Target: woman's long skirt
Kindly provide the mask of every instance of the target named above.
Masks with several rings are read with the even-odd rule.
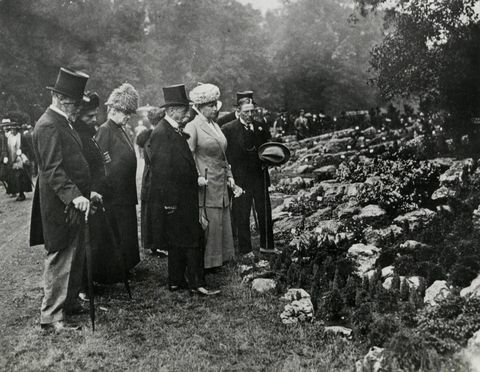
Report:
[[[229,207],[218,208],[206,207],[209,222],[208,229],[208,233],[204,257],[204,266],[206,269],[218,267],[222,266],[226,262],[234,258],[235,255],[232,231],[231,220]]]

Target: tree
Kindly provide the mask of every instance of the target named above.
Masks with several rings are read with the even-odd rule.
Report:
[[[383,41],[373,48],[370,64],[377,76],[371,81],[377,85],[385,99],[390,99],[396,96],[410,97],[415,96],[440,108],[445,109],[453,114],[458,123],[466,123],[470,117],[480,113],[480,76],[477,69],[480,64],[480,30],[478,8],[475,12],[476,0],[442,0],[438,1],[420,0],[399,0],[392,6],[387,6],[392,1],[382,0],[355,0],[363,15],[375,14],[381,9],[384,15],[384,23],[385,35]]]

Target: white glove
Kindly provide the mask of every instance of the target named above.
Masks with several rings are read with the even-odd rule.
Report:
[[[208,184],[208,180],[204,177],[200,176],[199,178],[198,176],[198,186],[203,187],[203,186],[207,186]]]
[[[8,157],[4,157],[3,159],[3,163],[6,164],[8,163]]]

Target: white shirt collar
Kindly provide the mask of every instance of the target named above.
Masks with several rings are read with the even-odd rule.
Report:
[[[64,112],[58,108],[52,105],[49,106],[50,109],[63,117],[68,121],[69,121],[68,115]]]
[[[166,121],[174,128],[177,129],[179,126],[179,124],[167,114],[165,116]]]

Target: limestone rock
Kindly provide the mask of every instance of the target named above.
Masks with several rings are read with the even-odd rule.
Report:
[[[375,246],[362,244],[354,244],[348,251],[348,255],[356,261],[358,265],[357,271],[360,276],[364,276],[364,274],[373,268],[377,259],[379,255],[380,249]]]
[[[460,161],[456,161],[452,164],[448,170],[441,175],[439,180],[441,186],[445,186],[452,189],[462,188],[466,186],[467,178],[471,172],[474,165],[473,159],[469,158]]]
[[[431,197],[431,199],[435,201],[442,200],[454,199],[458,197],[460,193],[461,192],[457,189],[449,188],[445,186],[442,186],[434,192]]]
[[[382,278],[386,278],[391,277],[394,275],[394,266],[386,266],[388,267],[384,267],[381,271],[381,274]]]
[[[328,326],[324,328],[325,333],[331,333],[335,335],[343,336],[344,337],[349,338],[351,337],[353,332],[352,329],[341,326]]]
[[[311,298],[308,292],[303,289],[299,288],[290,288],[281,298],[282,300],[291,301],[289,302],[306,298],[310,299]]]
[[[451,291],[447,284],[445,280],[437,280],[429,287],[426,290],[424,298],[424,303],[428,304],[432,306],[436,306],[440,302],[447,298],[451,293]]]
[[[303,299],[293,301],[289,304],[285,305],[284,310],[280,315],[283,324],[295,324],[293,323],[312,321],[314,312],[312,303],[310,298],[301,298]]]
[[[331,220],[327,220],[319,221],[317,227],[315,228],[315,232],[319,235],[331,235],[335,236],[339,231],[342,226],[341,222],[335,219],[329,219]]]
[[[419,209],[397,217],[394,219],[394,223],[399,226],[404,228],[408,227],[410,231],[416,231],[420,228],[428,226],[433,220],[436,215],[435,212],[425,208]]]
[[[353,216],[359,213],[360,209],[357,203],[356,203],[349,202],[338,205],[334,212],[337,218],[342,219],[348,218]]]
[[[480,297],[480,275],[479,275],[471,282],[470,286],[463,288],[460,292],[460,296],[463,297]]]
[[[303,216],[289,216],[287,217],[282,219],[275,222],[274,227],[274,233],[277,234],[285,232],[290,231],[297,228],[302,225],[303,221]]]
[[[476,372],[480,372],[480,330],[476,331],[472,337],[467,341],[467,347],[460,352],[460,355],[465,362],[469,371]]]
[[[368,224],[372,224],[373,225],[381,223],[385,220],[386,215],[386,211],[382,208],[380,206],[371,204],[372,205],[368,205],[361,209],[360,213],[354,217],[354,219],[362,221]]]
[[[380,372],[386,369],[384,367],[385,361],[385,349],[379,347],[373,346],[365,356],[362,360],[356,362],[356,372]]]
[[[270,200],[272,209],[274,209],[281,205],[283,205],[285,200],[288,196],[285,194],[276,192],[272,192],[271,194],[270,192]]]
[[[403,229],[396,225],[392,225],[388,227],[381,229],[374,229],[370,226],[364,230],[364,236],[367,244],[377,245],[382,245],[387,242],[394,241],[401,237],[403,233]]]
[[[318,180],[326,180],[335,178],[337,169],[338,168],[334,165],[326,165],[321,167],[314,170],[313,169],[313,174],[315,175]]]
[[[453,158],[446,157],[442,158],[436,158],[428,161],[438,167],[443,171],[445,171],[450,168],[453,164],[455,159]]]
[[[276,281],[272,279],[258,278],[253,280],[252,285],[252,289],[260,293],[265,293],[274,290],[276,287]]]
[[[400,243],[400,248],[402,249],[410,252],[422,249],[430,248],[430,246],[426,244],[413,240],[408,240],[401,244]]]
[[[299,174],[310,173],[313,169],[314,168],[310,165],[302,165],[297,168],[297,174]]]
[[[332,208],[330,207],[326,207],[318,210],[314,213],[305,219],[305,223],[308,225],[318,225],[319,221],[323,220],[330,219],[332,214]]]

